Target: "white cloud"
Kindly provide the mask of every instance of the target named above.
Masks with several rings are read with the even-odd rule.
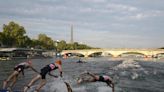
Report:
[[[132,6],[120,4],[110,3],[107,5],[108,10],[109,9],[117,12],[118,11],[123,11],[124,12],[125,11],[130,12],[137,11],[139,9],[137,8]]]
[[[119,14],[124,13],[135,12],[139,10],[137,7],[135,7],[127,5],[120,4],[110,3],[105,3],[97,5],[98,7],[93,6],[85,7],[80,8],[80,12],[89,13],[118,13]]]
[[[135,19],[139,20],[148,18],[157,17],[164,16],[164,11],[160,11],[156,10],[158,11],[149,11],[138,13],[135,15],[130,16],[131,19]]]
[[[116,18],[114,19],[118,19],[120,21],[125,21],[123,20],[130,21],[143,21],[145,19],[162,18],[164,15],[164,11],[158,10],[140,10],[135,12],[129,13],[131,12],[123,14],[122,14],[121,18],[120,16],[115,16]]]
[[[80,9],[80,12],[90,13],[94,11],[93,8],[84,8]]]
[[[90,2],[91,3],[103,3],[107,1],[108,0],[80,0],[88,3]]]
[[[134,17],[133,15],[132,18],[137,19],[142,19],[148,17],[147,15],[140,13],[138,15],[137,13]]]

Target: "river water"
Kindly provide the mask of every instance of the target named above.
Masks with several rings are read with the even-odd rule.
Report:
[[[65,84],[62,82],[64,81],[68,82],[71,86],[73,90],[73,92],[111,92],[111,88],[107,87],[108,86],[104,83],[100,82],[88,83],[78,84],[77,85],[76,80],[82,72],[87,71],[102,75],[102,74],[109,75],[113,80],[115,84],[115,92],[164,92],[164,60],[151,60],[153,59],[147,60],[142,59],[122,58],[113,58],[101,57],[97,58],[82,58],[82,60],[88,62],[86,63],[77,63],[75,62],[79,60],[75,58],[74,59],[70,58],[71,59],[62,59],[63,63],[63,79],[58,78],[56,79],[53,78],[48,75],[46,76],[47,82],[47,84],[42,88],[41,92],[67,92]],[[22,60],[4,61],[0,61],[0,86],[2,89],[2,81],[8,77],[12,72],[14,66],[17,64],[26,60],[20,59]],[[14,88],[12,89],[17,90],[22,90],[25,85],[37,74],[29,69],[25,71],[25,77],[19,76],[18,80]],[[32,59],[33,64],[35,68],[39,71],[45,65],[53,62],[56,58],[51,58],[47,59]],[[37,84],[37,82],[34,86],[33,85],[29,91],[29,92],[33,92],[34,89]],[[54,74],[59,74],[58,71],[54,71]]]

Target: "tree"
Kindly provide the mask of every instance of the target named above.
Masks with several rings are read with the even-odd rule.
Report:
[[[0,48],[2,45],[2,32],[0,32]]]
[[[13,47],[28,48],[32,47],[34,48],[41,49],[52,50],[56,48],[57,51],[67,50],[84,49],[88,49],[92,48],[88,46],[83,44],[79,44],[78,42],[72,43],[74,44],[70,44],[68,43],[67,45],[66,41],[63,40],[61,41],[54,42],[51,38],[44,34],[40,34],[38,35],[38,39],[34,39],[32,40],[26,35],[26,31],[23,26],[21,26],[18,24],[12,21],[7,24],[4,24],[3,26],[3,30],[4,31],[0,32],[0,44],[6,47]]]
[[[17,45],[16,43],[17,47],[24,47],[29,48],[31,43],[31,39],[27,36],[20,36],[18,37],[17,38]]]
[[[39,40],[33,39],[32,38],[30,46],[33,48],[37,49],[41,49],[41,42]]]
[[[5,46],[9,47],[13,45],[14,40],[11,36],[10,34],[11,34],[10,30],[8,26],[4,24],[3,27],[3,33],[2,31],[3,37],[2,42]]]
[[[58,41],[57,50],[59,52],[66,49],[66,45],[67,45],[66,41],[63,40],[59,42]]]
[[[3,27],[3,33],[2,31],[3,35],[3,41],[2,39],[3,44],[7,46],[8,47],[20,47],[25,46],[23,45],[27,42],[24,42],[26,37],[24,36],[26,32],[23,26],[21,26],[18,24],[14,22],[9,22],[9,24],[8,25],[4,24]]]
[[[74,42],[73,45],[73,49],[76,49],[74,50],[78,49],[79,44],[77,43],[79,42]]]
[[[73,50],[73,44],[67,44],[66,46],[66,50]]]
[[[38,39],[39,40],[41,44],[41,48],[43,49],[47,49],[50,50],[54,49],[54,42],[51,38],[44,34],[39,34]]]
[[[90,49],[94,47],[92,47],[88,46],[84,44],[79,44],[77,48],[78,49]]]
[[[0,32],[0,43],[2,40],[2,32]]]

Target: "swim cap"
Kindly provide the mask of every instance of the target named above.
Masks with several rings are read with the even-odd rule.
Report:
[[[62,65],[62,64],[61,60],[58,60],[54,63],[61,65]]]

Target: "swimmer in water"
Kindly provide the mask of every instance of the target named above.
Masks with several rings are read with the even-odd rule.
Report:
[[[81,58],[75,63],[86,63],[86,62],[81,60]]]
[[[114,92],[114,84],[112,80],[109,76],[105,75],[98,75],[88,72],[86,73],[94,78],[92,80],[88,80],[88,82],[96,82],[97,81],[104,82],[109,86],[112,88],[112,92]],[[79,84],[83,82],[85,81],[81,78],[80,77],[77,81],[78,85]]]
[[[41,79],[41,83],[37,86],[34,92],[39,92],[42,87],[46,84],[46,77],[47,73],[51,76],[57,78],[59,77],[50,73],[50,72],[54,70],[58,69],[60,73],[60,77],[62,77],[62,65],[61,67],[62,63],[61,60],[58,60],[53,63],[47,65],[41,69],[41,73],[39,74],[31,80],[31,82],[24,88],[24,92],[28,92],[27,91],[34,83],[35,82],[40,79]]]

